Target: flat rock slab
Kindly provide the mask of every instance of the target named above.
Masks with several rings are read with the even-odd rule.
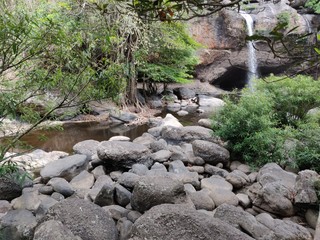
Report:
[[[193,240],[213,240],[211,239],[220,240],[252,240],[253,238],[237,229],[222,221],[206,214],[197,211],[183,204],[162,204],[152,208],[138,219],[135,222],[132,229],[132,234],[130,240],[170,240],[174,239]]]
[[[87,168],[89,162],[86,155],[74,154],[76,155],[74,155],[59,159],[53,162],[48,163],[42,170],[41,168],[40,174],[44,182],[48,182],[51,178],[55,177],[59,177],[64,178],[68,181],[69,181],[83,170]]]
[[[136,143],[120,141],[102,141],[98,147],[97,152],[98,156],[102,161],[112,165],[112,166],[124,168],[131,168],[133,164],[140,163],[145,165],[149,167],[152,165],[152,161],[150,157],[151,153],[149,149],[145,145]]]
[[[199,126],[192,126],[180,127],[164,126],[161,132],[162,139],[163,138],[169,141],[183,141],[190,142],[196,140],[202,139],[203,140],[208,140],[213,141],[215,140],[213,136],[213,131],[210,129]]]

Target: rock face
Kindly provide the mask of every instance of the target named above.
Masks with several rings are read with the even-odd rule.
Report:
[[[88,160],[86,155],[83,155],[77,154],[75,155],[59,159],[48,164],[42,169],[41,168],[40,174],[43,180],[47,182],[50,178],[56,177],[60,177],[64,178],[69,181],[75,176],[79,174],[81,171],[86,169],[88,165]]]
[[[210,82],[217,86],[227,90],[244,87],[246,83],[248,55],[245,38],[247,34],[247,29],[245,21],[241,14],[232,11],[222,10],[218,14],[193,20],[190,24],[190,32],[196,40],[205,46],[205,49],[198,52],[200,57],[200,63],[197,68],[197,78],[202,81]],[[254,33],[259,33],[263,32],[267,33],[271,32],[280,21],[288,21],[287,32],[297,26],[297,27],[291,34],[306,34],[310,31],[309,27],[316,29],[319,23],[313,24],[312,18],[298,14],[297,11],[289,6],[286,1],[277,1],[277,3],[271,3],[271,1],[260,1],[260,4],[251,4],[247,6],[253,8],[248,10],[254,22]],[[277,58],[274,57],[272,52],[265,42],[255,42],[256,56],[258,67],[258,71],[262,76],[266,76],[271,73],[278,74],[293,69],[288,67],[289,60]]]
[[[94,204],[80,199],[73,198],[69,198],[64,200],[50,208],[43,221],[54,220],[59,221],[70,230],[74,235],[79,236],[84,240],[98,239],[115,240],[118,238],[117,230],[114,222],[109,215],[105,212],[101,211],[101,208]]]
[[[320,175],[314,171],[308,170],[304,170],[306,171],[302,171],[298,174],[294,188],[296,193],[295,196],[295,203],[310,204],[316,204],[318,200],[316,186],[315,187],[316,184],[320,185]]]
[[[143,239],[148,240],[164,240],[181,239],[196,240],[200,239],[207,240],[235,240],[233,239],[242,240],[251,240],[252,238],[222,221],[218,219],[215,219],[203,213],[201,213],[185,205],[175,204],[176,205],[165,204],[160,205],[152,208],[134,223],[130,240],[139,240]]]
[[[152,161],[150,157],[150,151],[145,145],[130,142],[116,141],[102,141],[98,147],[97,152],[99,158],[106,163],[121,168],[131,168],[132,164],[140,163],[148,166],[152,166]]]
[[[165,175],[150,176],[146,176],[142,178],[135,184],[132,195],[131,202],[131,206],[136,210],[143,212],[149,209],[154,206],[161,204],[168,203],[183,203],[187,201],[186,197],[186,193],[185,193],[183,184],[179,181],[172,178],[164,174]]]

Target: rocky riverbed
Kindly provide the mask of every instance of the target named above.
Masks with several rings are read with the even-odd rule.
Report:
[[[165,119],[153,119],[154,126],[141,136],[132,141],[122,136],[114,137],[108,141],[85,140],[73,146],[74,154],[67,156],[54,152],[42,156],[51,159],[40,171],[40,177],[33,180],[5,177],[0,181],[0,239],[92,240],[113,239],[183,239],[187,240],[196,239],[278,239],[319,239],[319,233],[315,233],[318,215],[317,204],[317,193],[314,187],[314,182],[320,179],[316,172],[307,170],[294,173],[286,171],[273,162],[254,172],[249,166],[232,159],[224,143],[214,136],[211,129],[200,126],[183,127],[173,116],[168,115]]]

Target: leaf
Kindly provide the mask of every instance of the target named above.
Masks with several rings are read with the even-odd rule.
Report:
[[[315,47],[314,49],[320,56],[320,49]]]

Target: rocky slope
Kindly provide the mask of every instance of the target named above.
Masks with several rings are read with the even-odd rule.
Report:
[[[315,233],[318,211],[312,208],[318,201],[313,182],[319,181],[320,177],[316,172],[307,170],[297,173],[287,172],[276,164],[272,163],[266,165],[257,171],[253,171],[250,167],[237,161],[231,161],[229,152],[218,138],[214,137],[212,130],[201,126],[183,127],[172,115],[164,119],[152,120],[157,124],[146,133],[131,142],[121,136],[100,142],[92,140],[83,141],[74,146],[74,155],[64,156],[49,163],[41,169],[39,178],[32,181],[22,181],[22,185],[17,183],[14,178],[7,177],[0,182],[0,236],[4,239],[56,239],[98,240],[107,239],[184,239],[231,239],[312,239]]]

